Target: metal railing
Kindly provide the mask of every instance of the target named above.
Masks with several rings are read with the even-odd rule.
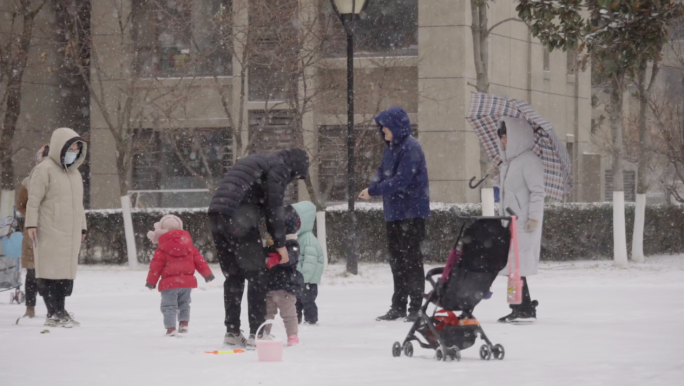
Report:
[[[170,193],[172,194],[195,193],[210,193],[210,189],[162,189],[158,190],[132,190],[128,191],[128,196],[131,197],[132,203],[132,207],[139,208],[140,198],[141,195],[146,194]]]

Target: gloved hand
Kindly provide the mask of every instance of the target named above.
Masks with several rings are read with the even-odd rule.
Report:
[[[488,175],[490,179],[497,179],[500,173],[498,165],[492,163],[487,170],[486,173]]]
[[[151,290],[155,289],[155,285],[154,285],[147,283],[144,285]]]
[[[205,282],[208,283],[214,280],[215,278],[216,277],[212,274],[211,274],[206,277],[205,278]]]
[[[487,300],[491,298],[493,294],[491,291],[486,291],[488,292],[484,295],[484,299],[488,299]]]
[[[528,219],[528,220],[525,226],[525,230],[527,233],[531,233],[535,231],[539,226],[539,221],[534,219]]]

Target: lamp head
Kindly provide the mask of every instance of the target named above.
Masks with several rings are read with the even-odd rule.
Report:
[[[357,15],[361,13],[366,7],[369,1],[370,0],[331,0],[333,7],[338,14],[342,15],[346,15],[350,14]]]

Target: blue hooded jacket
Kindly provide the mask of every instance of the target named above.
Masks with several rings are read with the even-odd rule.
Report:
[[[393,141],[386,143],[382,162],[369,187],[369,195],[374,196],[383,196],[383,204],[385,221],[396,221],[419,218],[428,218],[430,214],[429,199],[429,183],[425,157],[419,142],[411,134],[411,124],[407,113],[400,107],[393,107],[381,113],[375,118],[380,134],[384,138],[381,128],[386,127],[393,133]]]

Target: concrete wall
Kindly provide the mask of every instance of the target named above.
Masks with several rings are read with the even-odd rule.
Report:
[[[476,75],[473,57],[470,9],[470,2],[424,1],[420,1],[419,33],[420,40],[419,87],[422,91],[419,107],[421,141],[426,151],[431,181],[431,198],[435,201],[460,202],[479,202],[478,192],[467,188],[467,181],[473,176],[479,176],[479,142],[471,127],[465,120],[471,92],[475,91]],[[591,92],[589,71],[568,76],[567,53],[551,52],[549,71],[543,71],[543,47],[535,40],[531,39],[525,24],[510,21],[497,27],[489,37],[489,67],[490,93],[528,101],[541,115],[552,123],[560,139],[574,142],[577,192],[574,198],[578,201],[584,200],[581,186],[584,169],[582,154],[591,150]],[[489,25],[516,16],[515,4],[510,2],[489,2]]]

